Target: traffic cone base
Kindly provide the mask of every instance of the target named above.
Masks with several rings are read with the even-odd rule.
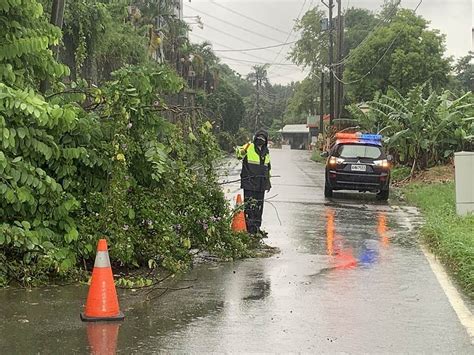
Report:
[[[101,239],[98,244],[96,257],[86,304],[85,311],[79,315],[82,321],[115,321],[124,319],[124,315],[120,310],[111,267],[107,247],[106,239]]]
[[[118,315],[114,316],[102,317],[89,317],[84,314],[84,312],[81,312],[80,315],[81,320],[87,322],[92,322],[111,321],[120,321],[124,320],[125,317],[123,313],[120,311]]]

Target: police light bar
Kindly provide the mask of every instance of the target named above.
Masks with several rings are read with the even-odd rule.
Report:
[[[382,136],[378,134],[363,134],[359,132],[356,133],[336,133],[335,137],[337,138],[335,139],[352,140],[375,141],[379,142],[382,140]]]

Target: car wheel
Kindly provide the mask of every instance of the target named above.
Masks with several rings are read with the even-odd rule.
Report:
[[[382,190],[376,195],[377,199],[383,201],[387,201],[389,197],[389,189],[385,190]]]
[[[331,188],[330,189],[326,183],[325,185],[324,192],[324,196],[327,198],[329,198],[333,196],[333,190]]]

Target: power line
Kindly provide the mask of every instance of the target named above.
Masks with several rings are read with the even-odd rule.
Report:
[[[258,45],[234,35],[217,28],[210,25],[206,24],[206,27],[210,29],[225,35],[229,37],[233,38],[242,42],[250,45],[254,47],[258,47]],[[272,53],[276,53],[276,52],[269,49],[267,49],[267,51]],[[232,48],[227,46],[223,46],[230,49],[234,49]]]
[[[372,68],[361,77],[352,81],[348,82],[344,82],[343,80],[336,76],[336,75],[332,69],[331,68],[331,72],[335,79],[344,84],[345,85],[353,84],[362,80],[369,75],[370,75],[375,68],[382,60],[391,48],[395,42],[400,36],[402,32],[402,30],[400,30],[391,42],[387,48],[379,59]],[[420,0],[418,4],[414,10],[415,13],[421,4],[422,4],[423,0]]]
[[[272,38],[272,37],[267,36],[248,29],[239,25],[234,24],[228,21],[222,19],[218,17],[204,12],[200,10],[194,8],[188,5],[187,5],[190,9],[214,19],[218,21],[231,26],[237,28],[241,30],[269,40],[274,41],[281,44],[281,40]]]
[[[258,59],[265,62],[264,64],[271,63],[271,61],[266,58],[261,57],[251,54],[244,52],[240,53],[249,57],[251,57],[257,59]],[[234,48],[228,46],[224,44],[213,41],[211,42],[214,43],[225,48],[232,49]],[[202,39],[206,41],[208,41],[208,39],[193,32],[192,35]],[[293,64],[291,63],[283,63],[286,64]],[[214,28],[209,27],[212,29]]]
[[[236,11],[221,4],[220,4],[213,0],[211,0],[211,3],[228,11],[242,17],[259,24],[266,27],[274,30],[283,34],[287,35],[288,33],[283,31],[278,28],[265,23],[260,21],[256,19]]]
[[[270,63],[267,59],[256,56],[243,52],[241,54],[258,59],[265,61],[263,62],[251,61],[242,59],[232,58],[227,57],[223,56],[218,57],[221,58],[232,61],[236,61],[238,63],[229,63],[232,65],[238,65],[248,67],[251,65],[262,65],[267,64],[274,65],[278,65],[279,71],[284,70],[291,70],[291,67],[296,65],[292,63]],[[205,37],[192,33],[192,35],[207,41]],[[226,45],[219,43],[213,42],[226,48],[231,48]],[[290,78],[290,77],[282,75],[280,76]]]
[[[350,51],[352,52],[341,61],[333,64],[333,67],[337,67],[345,64],[350,61],[351,57],[354,55],[354,51],[358,48],[362,47],[368,40],[375,31],[377,29],[384,23],[386,23],[390,21],[397,12],[397,7],[392,8],[392,12],[387,15],[387,17],[381,19],[369,32],[364,38],[355,48]],[[401,0],[400,0],[397,6],[401,3]]]
[[[254,51],[267,49],[280,47],[296,43],[296,41],[292,41],[284,43],[283,43],[276,45],[261,47],[250,48],[244,49],[228,49],[224,50],[214,49],[215,52],[237,52]]]
[[[297,80],[292,76],[281,74],[274,74],[268,73],[268,75],[266,75],[270,78],[268,79],[274,78],[278,78],[283,77],[281,78],[286,78],[290,79],[295,82],[297,81],[299,80]]]
[[[285,41],[283,42],[288,42],[291,36],[294,31],[296,24],[297,20],[298,22],[300,18],[307,1],[308,0],[304,0],[297,18],[290,31]],[[280,55],[282,51],[283,47],[281,47],[277,55],[274,59],[273,62],[276,62],[277,59]]]
[[[241,54],[246,56],[264,61],[266,63],[268,63],[270,61],[266,58],[260,57],[255,55],[244,52],[241,53]],[[216,42],[212,41],[211,43],[214,43],[225,48],[232,49],[234,49],[233,48],[221,43]],[[193,33],[191,34],[206,41],[208,41],[208,38],[206,38],[197,34]]]
[[[393,39],[389,46],[385,51],[383,54],[371,69],[365,74],[361,77],[352,81],[348,82],[346,82],[341,79],[335,74],[333,70],[331,70],[331,72],[335,79],[342,83],[346,85],[352,84],[360,81],[372,73],[372,71],[382,60],[388,52],[392,46],[398,38],[401,32],[399,32],[397,36]]]
[[[263,62],[259,62],[241,59],[224,56],[220,56],[220,58],[222,58],[239,62],[254,64],[260,64],[264,65],[267,64],[271,66],[275,65],[284,66],[297,66],[297,65],[290,63],[275,63]]]

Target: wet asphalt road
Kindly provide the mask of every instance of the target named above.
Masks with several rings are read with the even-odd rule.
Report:
[[[264,227],[269,233],[268,243],[282,251],[273,257],[218,264],[214,263],[200,265],[171,285],[179,287],[190,285],[194,288],[169,293],[149,302],[143,302],[131,291],[120,291],[120,302],[127,319],[119,325],[85,324],[78,319],[88,288],[81,286],[58,287],[31,291],[9,289],[0,291],[0,354],[87,353],[93,350],[105,353],[142,353],[171,352],[192,353],[225,352],[426,353],[474,353],[474,348],[418,246],[414,229],[419,220],[415,209],[376,202],[374,196],[340,193],[329,201],[323,198],[323,167],[309,160],[309,153],[300,151],[272,150],[273,174],[282,176],[274,179],[269,201],[265,206]],[[238,185],[228,185],[230,195],[238,190]],[[230,175],[238,174],[238,166],[234,166]]]

